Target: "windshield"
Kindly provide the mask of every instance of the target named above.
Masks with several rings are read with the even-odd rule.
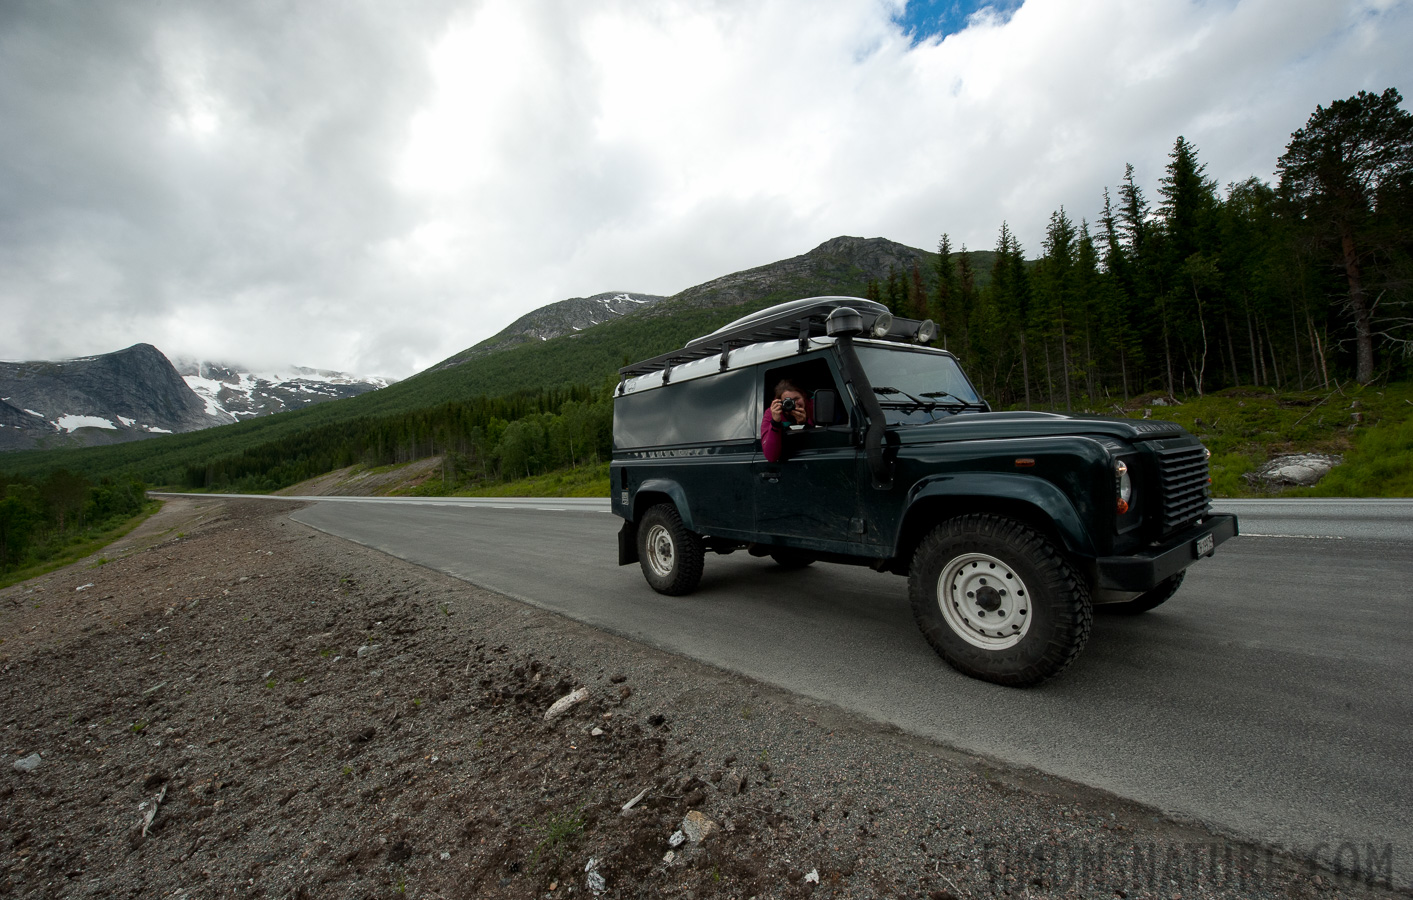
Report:
[[[890,424],[933,421],[964,410],[979,411],[985,407],[955,360],[947,355],[921,350],[875,347],[859,344],[856,348],[859,359],[880,403],[884,407]]]

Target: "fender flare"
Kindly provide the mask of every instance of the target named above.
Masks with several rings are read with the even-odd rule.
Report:
[[[1093,558],[1097,555],[1093,539],[1067,495],[1053,484],[1037,477],[993,472],[970,472],[938,475],[920,481],[909,490],[901,527],[894,539],[894,553],[901,551],[900,545],[915,509],[927,500],[974,498],[985,501],[1005,500],[1031,507],[1050,520],[1068,552],[1077,556]]]
[[[651,478],[642,482],[634,493],[632,509],[632,521],[637,523],[646,508],[640,501],[644,494],[664,494],[674,503],[683,523],[689,530],[697,531],[687,498],[686,491],[674,480],[662,478]]]

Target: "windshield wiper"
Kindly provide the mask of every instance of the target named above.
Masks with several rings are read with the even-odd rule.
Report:
[[[950,409],[965,409],[969,408],[980,409],[985,409],[985,405],[978,402],[966,401],[948,392],[939,390],[925,393],[921,395],[922,397],[935,398],[941,397],[950,398],[958,402],[954,404],[935,404]]]
[[[987,408],[982,404],[965,401],[945,391],[936,391],[924,393],[919,397],[897,388],[889,386],[873,387],[874,392],[881,395],[900,395],[907,398],[911,403],[900,401],[885,401],[889,407],[904,408],[906,412],[922,411],[931,414],[940,408],[954,413],[968,408],[984,410]],[[951,398],[956,403],[942,403],[935,400],[925,400],[921,398],[941,398],[943,397]]]
[[[874,386],[873,391],[878,394],[883,395],[895,394],[905,396],[915,404],[919,408],[927,408],[937,404],[929,404],[921,399],[912,395],[907,392],[893,387],[879,386]]]

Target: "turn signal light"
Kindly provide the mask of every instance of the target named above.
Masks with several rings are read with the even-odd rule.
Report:
[[[1116,497],[1116,508],[1119,515],[1129,512],[1132,495],[1132,483],[1127,466],[1122,460],[1114,460],[1114,466]]]

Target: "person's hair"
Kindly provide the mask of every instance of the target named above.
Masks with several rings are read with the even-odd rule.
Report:
[[[804,392],[792,381],[788,379],[782,379],[776,383],[774,390],[773,399],[780,399],[787,390],[796,392],[803,396]]]

